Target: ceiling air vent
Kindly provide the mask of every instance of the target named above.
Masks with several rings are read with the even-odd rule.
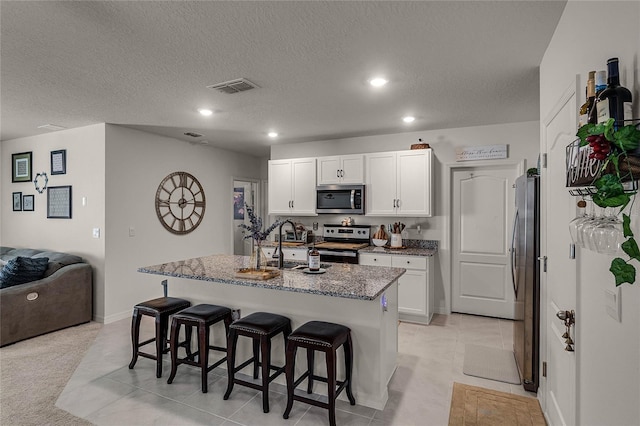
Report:
[[[249,90],[260,87],[246,79],[241,78],[239,79],[232,80],[225,82],[207,86],[206,87],[211,89],[215,89],[223,93],[232,94]]]
[[[185,132],[184,135],[189,136],[194,138],[198,138],[203,136],[204,135],[193,132]]]

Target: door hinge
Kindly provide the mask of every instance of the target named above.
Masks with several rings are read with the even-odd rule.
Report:
[[[547,153],[542,153],[541,160],[541,167],[543,168],[547,168]]]
[[[542,364],[542,377],[547,377],[547,363],[545,360]]]

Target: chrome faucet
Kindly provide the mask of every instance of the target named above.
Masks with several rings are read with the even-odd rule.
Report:
[[[282,249],[282,240],[283,242],[282,231],[283,225],[286,223],[290,223],[293,229],[294,233],[294,237],[297,241],[297,232],[295,224],[290,220],[286,220],[281,222],[278,229],[279,242],[277,251],[272,255],[272,259],[277,257],[278,261],[278,269],[283,269],[284,265],[284,257]]]

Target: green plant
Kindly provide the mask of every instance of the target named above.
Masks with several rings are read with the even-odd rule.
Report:
[[[590,158],[602,161],[600,172],[592,184],[598,190],[592,197],[593,202],[600,207],[619,207],[623,217],[623,234],[626,240],[620,247],[629,257],[628,261],[618,257],[612,260],[609,271],[614,275],[616,286],[626,283],[633,284],[636,278],[636,268],[628,262],[634,259],[640,262],[640,250],[630,227],[630,217],[623,212],[635,196],[637,189],[630,159],[630,154],[640,146],[640,131],[633,125],[628,125],[615,129],[613,118],[604,123],[583,125],[576,134],[580,139],[580,146],[590,145],[592,150]],[[630,189],[625,189],[623,182],[631,182]]]

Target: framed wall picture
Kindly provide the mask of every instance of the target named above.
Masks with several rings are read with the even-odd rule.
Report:
[[[31,182],[32,178],[32,152],[25,152],[21,153],[12,154],[12,183],[21,182]]]
[[[70,219],[72,216],[72,186],[68,185],[68,186],[47,187],[47,218],[57,218]]]
[[[22,211],[22,192],[13,192],[12,195],[13,203],[12,201],[13,207],[13,211]]]
[[[34,211],[34,195],[23,195],[22,200],[23,211]]]
[[[50,161],[51,165],[51,175],[66,174],[66,150],[62,149],[64,150],[59,150],[51,151]]]

